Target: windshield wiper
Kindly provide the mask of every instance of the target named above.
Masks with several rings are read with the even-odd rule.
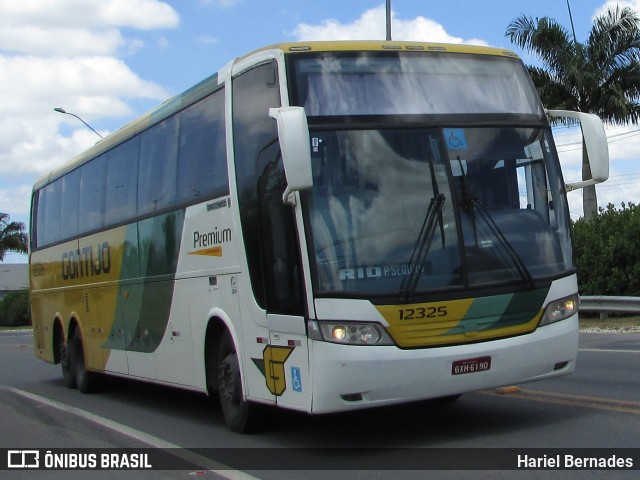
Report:
[[[534,288],[534,283],[533,278],[518,253],[517,253],[484,205],[476,198],[472,196],[470,199],[473,206],[479,213],[494,235],[507,253],[517,271],[522,279],[532,288]]]
[[[412,298],[415,293],[419,279],[423,269],[423,264],[432,244],[438,219],[442,229],[442,218],[441,211],[445,202],[445,198],[444,194],[437,194],[431,200],[416,244],[409,261],[409,273],[404,278],[401,284],[399,295],[400,299],[403,303]]]
[[[510,243],[489,212],[479,199],[471,194],[467,184],[466,176],[461,163],[463,197],[463,201],[460,204],[463,209],[467,211],[471,219],[476,243],[477,245],[478,237],[475,215],[476,210],[477,211],[507,254],[521,278],[533,289],[535,287],[533,278],[519,255]],[[461,162],[459,156],[457,161]]]
[[[401,302],[405,303],[414,296],[419,280],[424,268],[424,262],[428,254],[432,244],[436,226],[436,220],[438,221],[442,243],[442,249],[446,246],[445,239],[444,222],[442,212],[442,208],[446,199],[445,195],[440,193],[434,163],[441,163],[441,159],[438,140],[430,136],[430,141],[433,155],[428,157],[430,178],[434,195],[429,206],[415,246],[408,265],[409,269],[408,273],[403,279],[400,288],[399,297]]]

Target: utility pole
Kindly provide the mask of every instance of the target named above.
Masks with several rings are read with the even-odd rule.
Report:
[[[386,0],[386,38],[387,42],[392,40],[391,25],[391,0]]]
[[[574,44],[577,45],[577,39],[573,20],[572,13],[570,5],[569,0],[567,0],[567,5],[569,13],[570,21],[571,24],[574,41]]]

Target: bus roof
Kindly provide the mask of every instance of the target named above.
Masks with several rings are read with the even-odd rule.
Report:
[[[274,49],[281,50],[285,53],[325,52],[338,51],[342,52],[353,51],[418,51],[435,53],[441,52],[475,54],[503,56],[519,58],[514,52],[504,49],[491,47],[457,44],[393,41],[362,40],[364,41],[320,41],[300,42],[280,43],[261,48],[245,56],[244,58],[265,50]]]
[[[90,160],[120,144],[146,129],[222,87],[219,80],[219,74],[215,73],[182,93],[168,99],[154,109],[127,124],[94,145],[70,161],[42,176],[35,183],[34,190],[39,189]],[[236,59],[232,63],[238,62],[244,59],[269,50],[279,50],[286,54],[316,52],[407,51],[438,53],[455,53],[498,56],[515,58],[519,58],[515,53],[505,49],[470,45],[435,43],[392,41],[374,41],[320,41],[280,43],[263,47]]]

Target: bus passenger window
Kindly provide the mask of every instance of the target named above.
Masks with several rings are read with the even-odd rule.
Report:
[[[173,205],[176,197],[177,152],[178,144],[178,124],[177,117],[173,116],[144,132],[142,137],[140,151],[138,206],[138,214],[142,215],[161,210]]]

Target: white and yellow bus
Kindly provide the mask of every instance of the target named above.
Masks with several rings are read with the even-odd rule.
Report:
[[[40,179],[33,189],[30,262],[31,298],[36,354],[46,361],[61,364],[65,384],[87,393],[105,372],[219,395],[225,420],[234,431],[252,428],[261,403],[311,413],[335,412],[440,397],[567,374],[574,370],[578,341],[577,289],[566,190],[608,178],[608,155],[602,122],[590,114],[544,111],[522,61],[507,50],[466,46],[396,42],[312,42],[270,46],[235,60],[215,74],[96,144],[71,162]],[[565,186],[550,128],[549,116],[565,116],[581,122],[594,180]]]

